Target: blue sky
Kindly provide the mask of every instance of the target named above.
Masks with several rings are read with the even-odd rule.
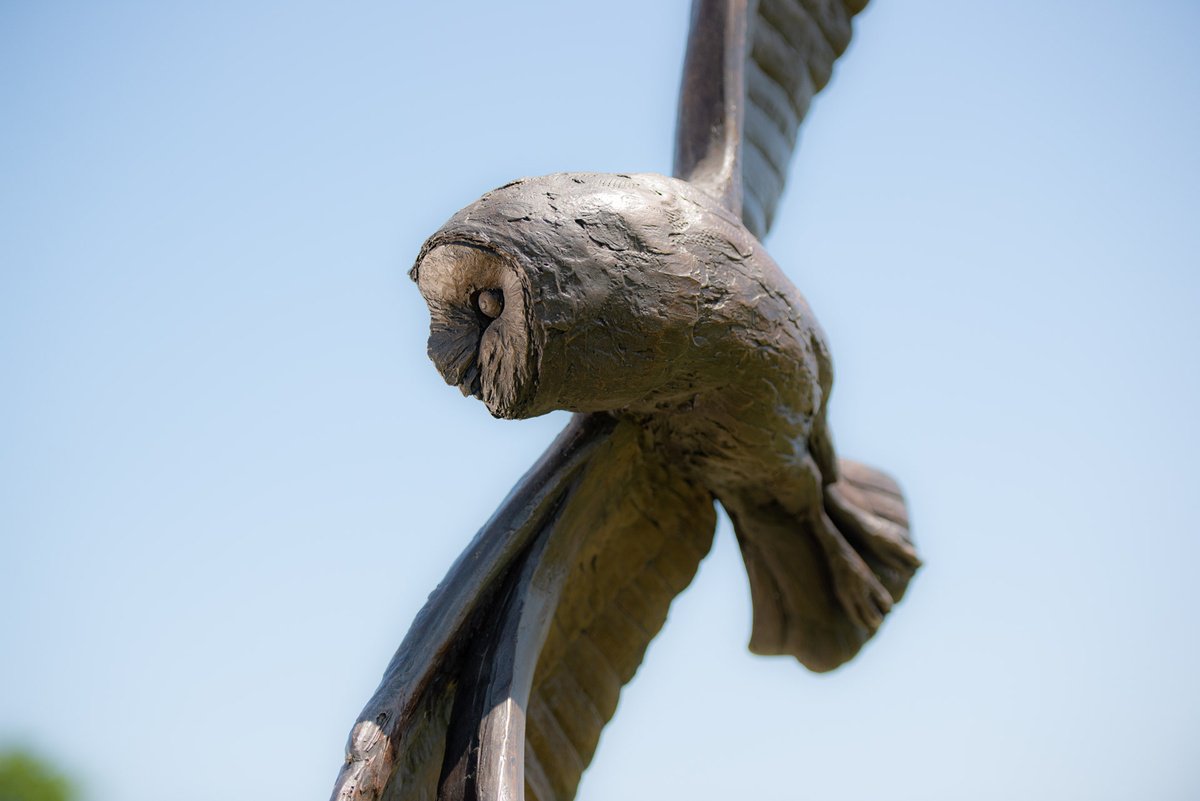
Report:
[[[564,422],[561,415],[508,424],[443,384],[423,354],[428,316],[405,272],[422,240],[460,206],[513,177],[565,170],[668,171],[687,2],[608,3],[3,3],[0,15],[0,577],[0,742],[29,744],[66,766],[94,801],[326,798],[350,727],[416,611],[477,527]],[[1197,620],[1200,285],[1200,7],[1190,2],[874,2],[806,126],[769,249],[808,298],[832,341],[837,377],[831,419],[842,452],[891,470],[905,485],[926,567],[876,640],[846,669],[816,677],[790,661],[749,655],[749,593],[727,523],[693,587],[681,597],[604,736],[579,798],[1052,799],[1189,801],[1200,794],[1200,625]]]

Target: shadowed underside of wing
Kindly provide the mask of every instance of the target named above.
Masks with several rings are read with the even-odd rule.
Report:
[[[800,126],[815,95],[830,81],[834,63],[850,43],[853,17],[867,5],[864,0],[695,0],[682,88],[676,143],[675,175],[695,183],[723,199],[730,210],[740,214],[745,226],[761,240],[769,232],[786,181],[787,171]]]
[[[615,420],[604,415],[576,416],[517,485],[460,556],[418,614],[387,669],[381,683],[360,714],[350,734],[346,755],[331,797],[337,801],[434,798],[451,710],[459,683],[464,653],[486,623],[483,611],[503,594],[512,571],[538,542],[541,534],[551,529],[564,499],[570,492],[578,476],[615,427]]]
[[[522,522],[508,528],[488,525],[472,547],[484,558],[464,556],[418,617],[413,629],[459,619],[454,637],[438,638],[406,642],[352,735],[350,758],[333,796],[337,799],[386,799],[390,801],[455,801],[520,798],[520,787],[531,801],[570,801],[595,751],[601,731],[615,711],[621,687],[633,677],[649,643],[664,624],[671,601],[689,584],[712,541],[716,518],[710,493],[669,470],[644,442],[645,434],[634,423],[610,421],[561,438],[543,460],[537,492],[514,493],[527,509],[503,507],[500,514]],[[464,561],[488,581],[472,590],[458,580]],[[504,540],[507,546],[486,552],[478,547],[485,535]],[[406,665],[419,655],[420,673]],[[571,448],[584,454],[583,464],[572,458]]]

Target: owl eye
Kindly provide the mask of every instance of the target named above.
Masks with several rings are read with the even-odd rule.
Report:
[[[503,309],[504,304],[502,291],[494,289],[480,291],[477,296],[476,301],[476,305],[479,311],[486,317],[492,319],[498,318]]]

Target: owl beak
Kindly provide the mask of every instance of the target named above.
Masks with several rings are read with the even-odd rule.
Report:
[[[473,397],[482,401],[482,390],[481,375],[477,359],[470,364],[462,378],[456,385],[464,397]]]

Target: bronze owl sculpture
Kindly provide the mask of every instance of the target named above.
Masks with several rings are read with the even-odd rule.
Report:
[[[566,173],[519,180],[494,190],[460,211],[423,245],[411,273],[430,310],[429,354],[443,378],[502,418],[526,418],[561,409],[576,413],[571,423],[482,529],[422,610],[351,735],[348,755],[334,792],[335,799],[571,799],[625,684],[712,542],[716,500],[729,512],[749,575],[754,613],[750,649],[759,654],[790,654],[812,670],[829,671],[854,656],[902,595],[920,563],[909,538],[906,508],[896,483],[880,471],[837,458],[826,420],[833,373],[827,342],[808,305],[762,247],[801,117],[849,39],[851,18],[863,5],[851,0],[696,0],[685,66],[675,176]]]

